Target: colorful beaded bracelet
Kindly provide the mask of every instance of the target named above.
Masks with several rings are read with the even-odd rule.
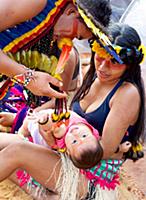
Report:
[[[28,69],[27,70],[25,73],[16,75],[11,78],[12,81],[17,83],[21,84],[26,87],[30,82],[32,80],[34,80],[34,70]]]

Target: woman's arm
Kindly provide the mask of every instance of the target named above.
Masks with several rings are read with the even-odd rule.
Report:
[[[42,11],[45,6],[47,2],[47,0],[20,0],[22,1],[16,0],[0,0],[0,31],[2,31],[21,22],[28,20],[35,16],[40,12]]]
[[[33,112],[38,112],[42,110],[48,109],[52,108],[51,109],[55,107],[55,98],[51,98],[51,100],[47,102],[46,102],[40,106],[39,106],[33,110],[35,111]]]
[[[47,0],[22,0],[20,1],[16,0],[10,1],[12,0],[0,0],[0,31],[2,31],[21,22],[25,21],[30,19],[36,15],[41,12],[41,11],[45,6],[47,2]],[[41,96],[46,96],[62,98],[66,96],[65,94],[57,92],[50,87],[50,82],[54,85],[59,87],[63,85],[56,79],[50,76],[49,74],[41,72],[34,72],[33,78],[26,87],[30,90],[33,94]],[[11,78],[15,75],[24,75],[24,73],[26,73],[27,68],[23,65],[19,64],[16,62],[12,60],[0,50],[0,73],[2,73],[6,75]],[[45,84],[45,87],[41,87],[44,86]]]
[[[62,83],[53,77],[48,74],[43,72],[36,71],[32,73],[32,77],[30,77],[30,81],[29,82],[26,86],[26,88],[30,90],[33,94],[40,96],[45,96],[61,98],[67,97],[65,93],[58,92],[50,87],[50,83],[52,83],[54,85],[59,87],[62,86]],[[22,76],[27,73],[28,68],[27,68],[23,65],[16,62],[11,59],[0,50],[0,73],[2,73],[6,75],[11,78],[15,76],[13,75],[22,75]]]
[[[136,121],[139,113],[140,101],[140,97],[138,91],[136,87],[129,83],[127,83],[122,86],[114,96],[110,103],[110,108],[111,108],[104,125],[101,142],[104,150],[104,157],[102,158],[107,158],[111,157],[117,149],[129,126],[134,124]]]

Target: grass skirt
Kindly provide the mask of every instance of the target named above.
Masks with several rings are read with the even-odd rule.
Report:
[[[80,196],[79,191],[79,185],[83,184],[80,179],[81,178],[81,174],[79,169],[76,168],[68,157],[64,154],[60,154],[62,163],[62,167],[60,173],[56,186],[57,191],[59,192],[59,196],[60,196],[59,200],[118,200],[118,194],[117,189],[113,190],[106,189],[102,189],[98,183],[91,192],[90,188],[90,183],[87,185],[89,185],[88,189],[88,193],[86,197],[84,196]]]

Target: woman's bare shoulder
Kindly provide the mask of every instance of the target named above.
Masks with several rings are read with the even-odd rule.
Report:
[[[127,114],[127,118],[129,114],[129,119],[131,118],[132,121],[136,121],[135,120],[139,111],[140,105],[140,95],[138,91],[138,89],[134,84],[127,82],[125,82],[118,90],[116,93],[113,97],[111,103],[110,101],[110,106],[113,110],[113,108],[119,113],[123,114],[123,116],[125,115],[124,112],[128,113]]]
[[[133,83],[128,82],[124,82],[120,88],[119,89],[117,93],[117,94],[119,97],[126,96],[126,98],[132,99],[137,98],[134,100],[138,99],[136,100],[140,100],[140,97],[138,89]]]
[[[130,100],[134,99],[139,101],[140,99],[140,97],[138,89],[135,85],[129,82],[124,82],[116,92],[112,98],[112,100],[111,98],[112,102],[116,100],[121,99],[121,100],[127,98],[125,99]]]

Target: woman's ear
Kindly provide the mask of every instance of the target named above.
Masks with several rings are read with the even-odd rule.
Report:
[[[79,15],[79,14],[75,6],[74,5],[70,5],[66,10],[67,11],[65,11],[67,15],[73,14],[78,15]]]

